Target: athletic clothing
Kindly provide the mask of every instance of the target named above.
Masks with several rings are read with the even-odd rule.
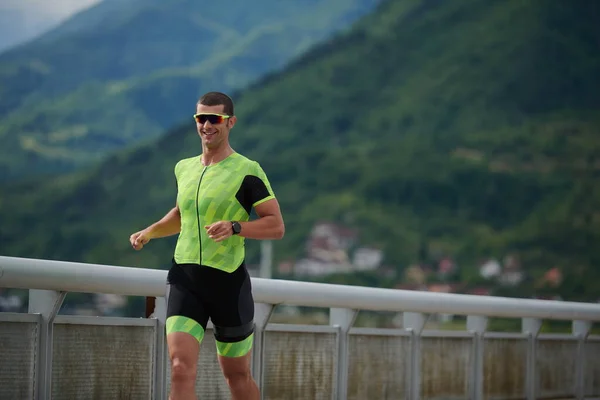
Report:
[[[202,166],[201,156],[183,159],[174,166],[177,183],[177,202],[181,217],[181,228],[174,254],[173,264],[168,274],[167,317],[167,334],[173,332],[185,332],[192,335],[201,343],[209,318],[213,324],[218,354],[223,356],[236,357],[246,355],[252,347],[254,327],[254,303],[251,291],[251,281],[244,263],[245,256],[244,237],[234,235],[220,242],[216,242],[207,236],[205,226],[220,221],[248,221],[253,207],[275,197],[266,175],[258,163],[235,152],[218,163],[208,166]]]
[[[175,167],[178,191],[177,200],[181,216],[181,229],[175,251],[175,261],[180,264],[200,264],[232,273],[245,259],[244,237],[234,235],[220,242],[216,242],[208,237],[205,226],[220,221],[247,221],[253,207],[275,197],[265,173],[257,162],[251,160],[238,153],[234,153],[218,163],[208,166],[202,166],[201,156],[180,160]]]
[[[209,317],[214,325],[214,335],[217,342],[217,351],[224,356],[236,356],[245,355],[251,348],[254,329],[254,302],[251,290],[251,280],[244,263],[232,273],[226,272],[210,267],[193,264],[180,264],[174,263],[168,273],[167,312],[167,333],[174,332],[184,332],[192,334],[200,343],[203,339]]]

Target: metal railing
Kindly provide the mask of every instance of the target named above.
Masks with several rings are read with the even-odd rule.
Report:
[[[252,278],[253,291],[256,304],[256,326],[252,371],[260,386],[265,399],[351,399],[406,398],[523,399],[600,397],[600,338],[589,334],[592,323],[600,321],[600,304],[594,304],[435,293]],[[140,398],[166,399],[170,371],[164,338],[166,271],[101,265],[8,257],[0,257],[0,287],[30,289],[28,314],[0,313],[0,398]],[[156,298],[152,318],[146,319],[57,315],[67,292],[105,293]],[[213,335],[207,334],[202,345],[197,389],[202,398],[228,398],[227,389],[216,363]],[[330,309],[329,325],[297,325],[269,323],[274,307],[282,304]],[[353,328],[358,311],[364,310],[402,313],[403,329]],[[423,330],[429,314],[467,315],[467,331],[457,332]],[[487,332],[489,317],[518,318],[522,320],[522,333]],[[544,319],[572,321],[572,334],[552,335],[539,333]]]

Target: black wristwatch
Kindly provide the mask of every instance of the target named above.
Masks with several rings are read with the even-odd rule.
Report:
[[[240,233],[241,231],[241,227],[240,223],[236,221],[232,221],[232,226],[233,234],[236,235]]]

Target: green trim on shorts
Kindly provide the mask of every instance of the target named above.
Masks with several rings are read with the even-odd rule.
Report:
[[[252,333],[249,337],[239,342],[227,343],[216,341],[217,352],[220,356],[229,357],[240,357],[244,356],[249,353],[252,348],[253,343],[254,333]]]
[[[171,333],[178,332],[182,332],[187,333],[191,335],[197,339],[200,344],[203,340],[204,334],[204,329],[199,323],[192,319],[184,316],[177,316],[170,316],[166,321],[166,331],[167,335]]]

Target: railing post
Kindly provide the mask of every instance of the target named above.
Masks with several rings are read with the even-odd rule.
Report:
[[[578,339],[578,343],[576,360],[577,360],[575,367],[575,394],[577,400],[584,400],[585,396],[585,374],[586,370],[585,359],[585,343],[591,329],[591,322],[587,321],[576,321],[578,320],[572,322],[572,332]]]
[[[39,348],[37,350],[39,356],[39,360],[37,364],[37,377],[35,391],[35,400],[51,399],[52,360],[53,348],[53,326],[54,320],[60,309],[67,292],[60,292],[44,290],[29,290],[29,298],[28,313],[41,314],[42,320],[40,332]]]
[[[150,313],[148,308],[146,312],[147,316],[157,319],[156,345],[155,343],[156,349],[155,353],[153,398],[156,400],[163,400],[167,399],[166,368],[167,359],[166,330],[166,316],[167,306],[165,297],[153,298],[150,303],[153,308]]]
[[[537,368],[536,364],[537,358],[537,339],[541,328],[542,320],[534,318],[522,318],[522,332],[528,335],[528,340],[526,364],[526,396],[527,400],[536,400],[538,389]]]
[[[483,378],[483,366],[484,359],[483,355],[484,349],[484,335],[487,329],[488,318],[483,316],[467,316],[467,330],[474,334],[473,349],[473,362],[471,370],[470,383],[469,381],[471,398],[475,400],[483,399],[484,395]]]
[[[271,304],[257,303],[255,305],[255,327],[254,340],[252,352],[252,374],[261,392],[261,399],[264,399],[265,394],[263,389],[264,387],[264,370],[263,366],[264,354],[264,333],[269,320],[275,307]]]
[[[348,334],[355,321],[358,312],[357,310],[338,308],[330,308],[330,325],[333,326],[339,327],[340,331],[339,335],[337,364],[336,383],[334,387],[333,400],[345,400],[347,396],[349,365],[349,347]]]
[[[422,313],[405,312],[403,315],[403,328],[410,333],[410,350],[409,365],[407,369],[407,379],[406,398],[410,400],[420,400],[421,390],[421,335],[426,323],[428,316]]]

